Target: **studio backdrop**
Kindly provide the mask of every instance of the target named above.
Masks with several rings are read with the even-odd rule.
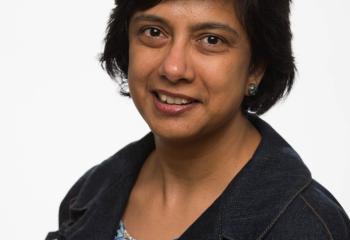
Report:
[[[43,239],[49,230],[57,229],[59,203],[73,183],[88,169],[109,157],[125,145],[140,138],[150,131],[129,99],[118,95],[118,87],[101,68],[97,59],[103,48],[103,37],[113,0],[95,1],[69,0],[55,1],[33,0],[1,1],[0,6],[0,151],[0,225],[1,239]],[[349,0],[295,0],[292,9],[293,44],[298,72],[295,85],[289,97],[278,104],[262,117],[268,122],[296,149],[312,172],[314,178],[331,191],[350,214],[350,93],[349,61],[350,51],[350,17],[349,13],[350,5]]]

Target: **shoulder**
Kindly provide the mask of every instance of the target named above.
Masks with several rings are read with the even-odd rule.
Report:
[[[137,175],[138,170],[142,165],[145,158],[153,148],[152,140],[153,141],[151,133],[139,140],[131,143],[130,143],[115,154],[87,171],[70,189],[60,204],[59,215],[59,226],[64,228],[66,225],[70,225],[90,206],[95,203],[112,187],[120,183],[126,178],[132,178],[131,176]]]
[[[90,169],[77,180],[73,185],[60,203],[59,212],[59,226],[57,231],[49,232],[45,240],[58,239],[66,239],[65,234],[66,230],[72,227],[84,215],[87,210],[99,197],[113,183],[108,176],[112,175],[118,168],[119,163],[118,159],[119,159],[120,154],[119,152],[106,160]]]
[[[317,182],[314,179],[309,186],[299,194],[278,219],[268,235],[267,239],[296,239],[341,240],[350,239],[350,221],[344,210],[330,192]]]
[[[125,150],[130,147],[128,146],[124,148],[109,158],[105,160],[99,164],[94,166],[87,171],[75,182],[61,202],[59,210],[59,224],[60,228],[64,225],[71,224],[74,219],[72,219],[72,211],[78,211],[83,209],[87,206],[93,203],[97,198],[120,178],[123,172],[123,162]]]
[[[225,222],[224,229],[225,236],[233,236],[230,238],[247,239],[293,240],[297,239],[328,240],[341,240],[350,239],[350,224],[349,219],[342,207],[328,191],[313,179],[311,173],[298,154],[268,123],[255,116],[248,117],[262,135],[262,140],[252,158],[235,179],[223,203],[223,218]]]
[[[151,132],[139,140],[131,143],[106,160],[87,171],[70,189],[60,204],[59,215],[59,230],[48,234],[46,239],[71,239],[66,237],[76,234],[84,236],[87,234],[95,234],[96,226],[95,222],[93,222],[94,227],[85,224],[92,223],[87,220],[98,217],[102,219],[98,224],[100,228],[107,228],[113,226],[114,222],[112,222],[117,213],[119,215],[124,200],[127,199],[128,193],[140,170],[146,158],[154,148],[154,138]],[[109,228],[104,232],[100,232],[108,235]],[[108,214],[103,214],[109,211],[113,212]],[[114,207],[114,211],[110,211]]]

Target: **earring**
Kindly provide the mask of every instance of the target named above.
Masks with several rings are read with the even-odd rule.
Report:
[[[256,84],[254,83],[250,83],[248,86],[248,96],[255,96],[257,93],[258,89]]]

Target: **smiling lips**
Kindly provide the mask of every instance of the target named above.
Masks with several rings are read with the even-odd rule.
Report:
[[[154,102],[157,109],[162,113],[168,115],[176,115],[192,109],[199,101],[193,98],[183,95],[170,93],[163,90],[158,90],[154,92]]]
[[[179,98],[175,97],[175,98],[170,96],[164,95],[166,94],[157,93],[158,99],[164,103],[171,104],[179,105],[183,105],[191,103],[191,101],[183,98]]]

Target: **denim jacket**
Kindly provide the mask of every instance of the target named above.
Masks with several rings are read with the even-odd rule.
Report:
[[[312,178],[310,172],[298,155],[284,139],[269,125],[257,116],[249,115],[248,118],[262,135],[262,139],[253,156],[247,164],[229,184],[224,191],[202,215],[180,236],[179,240],[258,240],[262,239],[271,240],[350,240],[350,220],[341,206],[329,192]],[[59,212],[59,230],[48,234],[46,240],[113,240],[133,186],[144,161],[155,147],[153,134],[149,133],[140,140],[130,144],[105,161],[91,169],[78,180],[62,201]]]

